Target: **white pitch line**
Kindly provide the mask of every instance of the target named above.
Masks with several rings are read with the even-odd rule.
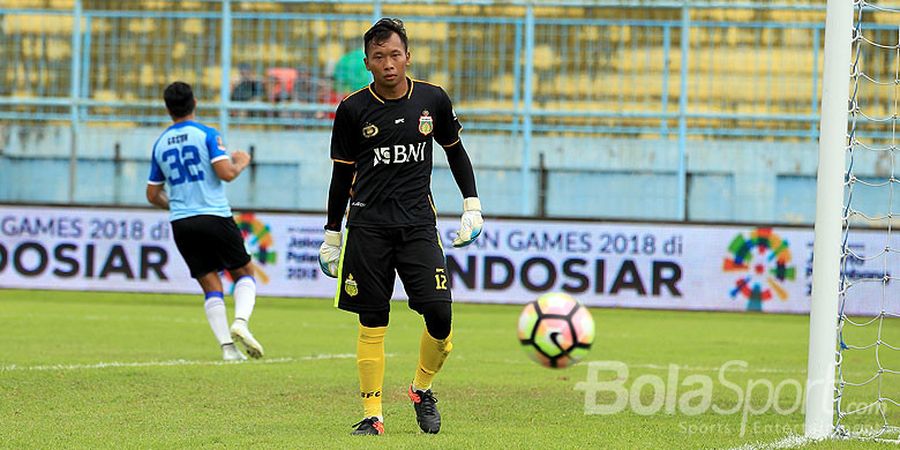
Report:
[[[790,435],[777,441],[769,443],[760,443],[746,444],[742,446],[731,449],[733,450],[776,450],[797,448],[809,444],[815,440],[803,436],[795,435]]]
[[[767,368],[766,367],[756,368],[752,366],[745,367],[735,366],[729,366],[728,371],[733,372],[762,373],[789,374],[798,374],[805,373],[806,369],[789,369]],[[717,372],[721,370],[721,367],[705,367],[681,365],[676,364],[679,370],[703,372]],[[669,370],[669,365],[649,364],[630,364],[628,367],[657,370]]]
[[[186,366],[217,366],[237,364],[243,363],[239,361],[209,361],[176,359],[178,360],[134,362],[102,362],[91,364],[68,364],[25,366],[14,365],[0,366],[0,372],[19,371],[62,371],[116,368],[157,367]],[[312,356],[276,358],[257,361],[246,361],[251,364],[276,364],[307,361],[356,358],[356,354],[322,354]]]
[[[759,373],[786,374],[806,374],[806,369],[784,369],[764,367],[756,368],[750,365],[747,368],[733,365],[728,367],[728,372]],[[680,371],[703,372],[719,372],[722,366],[714,367],[691,366],[672,363],[676,365]],[[669,364],[631,364],[625,363],[629,369],[669,370]],[[534,363],[526,358],[520,359],[495,359],[494,362],[500,362],[505,364],[528,365],[533,365]],[[581,361],[576,364],[582,366],[595,362],[601,363],[610,361],[596,360],[590,361]],[[454,359],[464,359],[464,357],[454,355]]]

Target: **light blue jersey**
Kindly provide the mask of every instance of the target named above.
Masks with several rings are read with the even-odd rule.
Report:
[[[170,126],[155,143],[152,151],[151,168],[148,183],[156,185],[168,184],[168,191],[171,221],[199,215],[211,215],[231,218],[232,214],[225,192],[224,183],[216,174],[212,166],[215,162],[228,158],[222,138],[216,130],[194,121],[184,121]]]

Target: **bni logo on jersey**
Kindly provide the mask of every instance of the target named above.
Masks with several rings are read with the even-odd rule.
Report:
[[[421,162],[425,160],[425,154],[426,142],[413,143],[415,144],[396,145],[389,147],[378,147],[373,149],[374,153],[373,166],[405,163],[416,162]]]
[[[783,239],[770,228],[758,228],[746,236],[742,233],[737,234],[732,240],[728,248],[730,255],[723,260],[723,272],[738,274],[734,287],[730,292],[730,298],[735,299],[741,297],[747,300],[747,311],[762,311],[763,303],[775,298],[785,301],[790,297],[783,284],[789,280],[794,280],[796,276],[796,267],[791,265],[792,257],[788,241]]]
[[[274,265],[276,262],[276,253],[274,250],[274,242],[269,225],[259,220],[254,213],[242,213],[235,216],[235,221],[241,233],[248,252],[251,256],[251,260],[255,266],[255,277],[264,284],[268,284],[270,278],[265,270],[266,266]]]

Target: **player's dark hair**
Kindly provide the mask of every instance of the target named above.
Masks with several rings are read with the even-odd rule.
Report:
[[[164,98],[167,110],[172,118],[176,119],[187,116],[194,111],[195,103],[194,96],[190,85],[180,81],[176,81],[169,85],[164,92]]]
[[[399,37],[404,45],[404,49],[408,49],[408,40],[405,28],[401,20],[394,18],[382,18],[375,23],[364,35],[364,50],[367,55],[369,48],[372,43],[379,44],[384,42],[390,38],[392,34],[396,33]]]

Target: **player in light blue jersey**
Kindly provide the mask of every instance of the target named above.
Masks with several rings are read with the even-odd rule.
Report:
[[[250,155],[242,151],[235,151],[228,155],[221,135],[214,129],[195,121],[194,112],[196,104],[190,85],[182,82],[174,82],[165,89],[164,96],[166,107],[174,123],[159,137],[152,149],[151,166],[146,195],[151,204],[170,211],[170,219],[175,242],[190,270],[191,276],[198,281],[205,294],[205,312],[211,328],[222,349],[224,360],[243,360],[247,358],[236,348],[234,341],[240,342],[251,357],[258,358],[263,357],[263,348],[249,331],[248,322],[255,304],[256,292],[253,267],[241,234],[234,221],[223,183],[233,181],[250,164]],[[235,321],[228,326],[222,283],[218,273],[227,269],[234,280]],[[163,189],[168,185],[168,193]]]

